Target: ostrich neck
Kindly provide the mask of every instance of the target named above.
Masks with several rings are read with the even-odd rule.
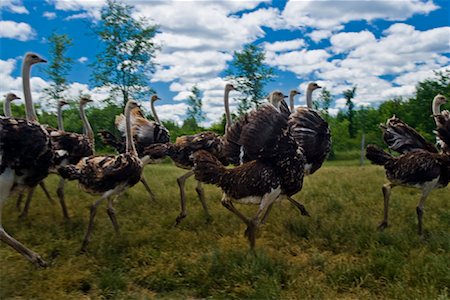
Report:
[[[291,112],[294,112],[294,94],[290,94],[289,99],[289,104]]]
[[[133,137],[131,133],[131,118],[130,114],[131,110],[127,104],[125,114],[126,128],[126,132],[125,136],[126,140],[126,153],[128,153],[132,155],[137,157],[137,152],[134,144]]]
[[[231,127],[231,116],[229,106],[229,90],[225,90],[224,97],[224,101],[225,115],[226,119],[225,132]]]
[[[309,89],[308,89],[306,93],[306,104],[308,108],[312,108],[313,107],[312,102],[312,93],[313,91]]]
[[[64,131],[63,121],[62,112],[62,106],[60,105],[58,105],[57,112],[57,117],[58,129],[62,131]]]
[[[29,121],[38,121],[34,108],[32,100],[30,84],[30,73],[31,65],[27,63],[24,63],[22,67],[22,79],[24,95],[25,107],[26,119]]]
[[[87,136],[91,142],[94,142],[94,134],[91,126],[86,116],[84,108],[84,104],[80,104],[79,108],[80,112],[80,116],[82,120],[83,124],[84,132]]]
[[[155,101],[153,100],[151,100],[151,108],[153,116],[155,120],[158,124],[161,124],[158,116],[156,112],[156,110],[154,104]]]
[[[437,101],[433,100],[432,108],[433,116],[439,115],[441,113],[441,109],[440,108],[441,104],[438,104]],[[436,117],[434,117],[435,123],[438,124],[438,121]]]
[[[7,99],[5,99],[4,104],[3,111],[4,109],[4,116],[6,117],[10,117],[12,116],[11,109],[11,102]]]

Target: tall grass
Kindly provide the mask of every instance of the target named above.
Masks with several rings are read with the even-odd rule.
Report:
[[[415,209],[419,196],[418,190],[395,188],[391,195],[390,226],[383,233],[376,230],[383,209],[381,189],[384,177],[382,168],[373,166],[344,166],[332,163],[325,166],[314,175],[305,179],[304,190],[294,197],[303,202],[311,214],[310,218],[304,217],[289,203],[276,204],[266,224],[260,230],[255,255],[249,252],[243,224],[220,205],[220,191],[212,186],[204,186],[213,221],[208,223],[197,199],[192,178],[187,182],[188,216],[178,227],[174,227],[179,208],[178,188],[175,179],[184,172],[168,164],[146,166],[145,173],[158,198],[158,204],[150,203],[145,191],[140,184],[126,192],[115,205],[121,233],[116,237],[103,205],[99,208],[91,243],[86,254],[79,252],[89,213],[88,207],[96,199],[80,191],[76,183],[68,183],[66,196],[72,219],[70,223],[64,222],[59,207],[49,205],[38,188],[27,219],[19,222],[13,196],[4,208],[3,223],[7,231],[43,256],[51,265],[45,269],[37,269],[3,243],[0,247],[0,298],[51,299],[107,298],[144,299],[154,298],[275,299],[323,299],[346,298],[362,299],[385,298],[408,299],[448,299],[450,282],[450,213],[449,188],[434,191],[428,199],[424,216],[425,240],[421,240],[416,234],[417,223]],[[55,190],[57,178],[52,176],[47,181],[51,191]],[[255,207],[239,206],[248,215],[255,211]]]

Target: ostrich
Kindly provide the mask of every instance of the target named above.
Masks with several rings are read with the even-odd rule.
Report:
[[[47,61],[33,53],[27,53],[23,61],[22,72],[22,77],[24,88],[26,119],[4,118],[0,118],[0,215],[5,201],[12,191],[25,187],[33,188],[47,176],[53,160],[53,152],[50,137],[46,129],[39,124],[34,110],[29,83],[31,65]],[[30,261],[38,266],[45,267],[47,264],[38,254],[32,251],[11,236],[4,230],[0,220],[0,240],[12,247]]]
[[[223,163],[227,164],[228,162],[223,151],[223,140],[216,133],[207,131],[192,135],[177,137],[175,143],[157,144],[147,147],[145,153],[151,157],[157,159],[169,156],[177,167],[190,171],[177,178],[180,193],[181,209],[179,214],[176,218],[176,226],[187,216],[185,188],[185,181],[190,177],[194,175],[193,169],[193,163],[190,157],[193,152],[203,149],[211,153]],[[224,90],[224,104],[226,121],[225,132],[229,130],[231,126],[231,115],[229,107],[229,93],[236,88],[231,84],[226,84]],[[211,219],[205,199],[204,190],[200,181],[197,181],[196,191],[208,221]]]
[[[203,149],[192,154],[194,165],[193,171],[197,180],[219,186],[223,191],[222,205],[233,213],[247,225],[245,233],[249,241],[250,248],[255,249],[256,233],[260,223],[268,216],[270,206],[277,200],[288,198],[302,189],[305,162],[303,150],[290,133],[288,120],[284,114],[280,112],[280,106],[285,96],[280,92],[276,91],[271,94],[272,102],[278,106],[266,104],[257,110],[253,111],[246,116],[246,123],[241,126],[240,139],[240,144],[244,150],[249,160],[232,169],[226,169],[216,157]],[[247,217],[234,207],[233,202],[259,205],[257,212],[251,219]],[[236,122],[233,126],[237,126]],[[230,128],[230,132],[234,129]]]
[[[11,102],[18,99],[22,99],[13,93],[9,93],[5,95],[5,99],[3,108],[4,116],[6,117],[10,117],[12,116],[11,109]]]
[[[139,157],[143,157],[144,149],[150,145],[157,143],[165,143],[169,142],[169,132],[161,123],[156,111],[154,104],[156,101],[161,99],[157,95],[153,95],[150,101],[152,113],[155,121],[151,121],[145,118],[145,117],[139,107],[131,111],[132,134],[135,139],[136,146]],[[100,137],[104,143],[111,146],[116,149],[119,153],[123,153],[125,149],[124,141],[123,137],[125,136],[125,118],[123,114],[116,117],[115,123],[117,128],[122,134],[122,139],[118,139],[111,133],[104,130],[99,132]],[[144,176],[143,176],[141,181],[150,196],[151,200],[156,198]]]
[[[441,105],[442,105],[448,102],[445,96],[439,94],[434,97],[432,104],[432,107],[433,115],[436,125],[439,131],[440,128],[444,128],[449,122],[450,118],[450,113],[447,109],[441,112]],[[438,133],[438,135],[436,138],[436,142],[437,142],[439,148],[443,150],[445,153],[450,154],[450,144],[443,142],[440,137]]]
[[[418,221],[418,234],[423,238],[423,211],[425,202],[430,192],[434,189],[446,187],[448,185],[450,176],[450,157],[448,153],[438,151],[432,144],[428,142],[415,130],[394,116],[386,121],[386,125],[381,126],[383,133],[383,137],[389,148],[400,153],[400,156],[395,157],[374,145],[368,145],[366,151],[366,157],[374,163],[379,165],[383,165],[385,169],[387,178],[389,182],[383,185],[382,190],[384,198],[384,218],[378,227],[381,231],[388,226],[388,207],[392,188],[399,186],[413,187],[421,189],[422,193],[418,204],[416,210]],[[441,135],[443,143],[450,143],[448,137],[450,133],[449,128],[442,127],[437,130]],[[445,144],[444,150],[450,144]]]
[[[108,199],[108,206],[107,213],[117,234],[119,230],[119,226],[116,220],[115,213],[113,206],[113,200],[128,188],[132,187],[141,180],[142,173],[144,164],[138,157],[131,132],[131,110],[139,106],[134,100],[129,100],[125,106],[126,134],[125,132],[126,146],[125,153],[114,156],[96,156],[84,157],[75,165],[69,165],[61,167],[58,170],[62,177],[69,180],[78,180],[81,187],[89,193],[94,194],[101,194],[100,198],[92,204],[90,211],[90,218],[89,223],[82,245],[81,250],[86,251],[93,228],[97,207],[104,199]]]

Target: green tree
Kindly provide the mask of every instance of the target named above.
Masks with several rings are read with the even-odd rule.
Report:
[[[318,110],[327,118],[329,117],[329,113],[328,111],[331,105],[333,98],[330,91],[325,88],[327,87],[324,87],[321,91],[320,96],[319,94],[318,100],[313,102],[314,108]]]
[[[53,33],[48,37],[49,47],[49,64],[43,71],[48,75],[51,82],[49,87],[44,88],[43,91],[47,96],[48,100],[52,101],[55,100],[59,100],[62,98],[62,94],[67,88],[67,80],[66,78],[72,67],[73,59],[67,56],[67,51],[73,44],[73,40],[66,34],[61,34]]]
[[[264,86],[274,78],[274,70],[266,65],[264,62],[265,58],[265,51],[259,46],[251,44],[246,44],[241,52],[235,51],[234,53],[232,62],[227,71],[230,80],[234,81],[234,87],[243,95],[238,98],[239,102],[238,111],[240,115],[246,112],[253,106],[258,107],[261,103],[265,95]]]
[[[191,90],[191,95],[187,98],[187,102],[188,106],[186,113],[187,117],[187,119],[191,119],[195,121],[196,125],[205,120],[205,115],[202,109],[202,97],[201,92],[196,85],[194,85]]]
[[[356,137],[357,129],[355,122],[355,117],[354,104],[352,100],[355,97],[356,93],[356,86],[355,86],[350,89],[343,91],[344,98],[346,99],[347,113],[347,118],[349,122],[348,129],[349,134],[350,138],[354,138]]]
[[[123,4],[115,0],[108,0],[106,7],[101,10],[101,20],[92,28],[98,37],[103,44],[102,50],[97,54],[96,59],[90,66],[93,68],[92,77],[93,82],[98,86],[108,86],[114,95],[120,94],[123,100],[124,105],[132,95],[137,99],[148,95],[152,91],[149,87],[149,73],[154,72],[154,67],[153,60],[156,47],[153,40],[158,26],[151,25],[147,25],[147,20],[143,18],[137,19],[132,18],[134,7],[129,5]]]

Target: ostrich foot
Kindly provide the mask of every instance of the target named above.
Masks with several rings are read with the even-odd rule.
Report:
[[[175,226],[178,226],[183,219],[186,218],[187,214],[183,212],[182,212],[176,217],[176,221]]]
[[[384,221],[380,223],[377,228],[378,230],[382,231],[386,228],[388,227],[388,222],[386,221]]]

